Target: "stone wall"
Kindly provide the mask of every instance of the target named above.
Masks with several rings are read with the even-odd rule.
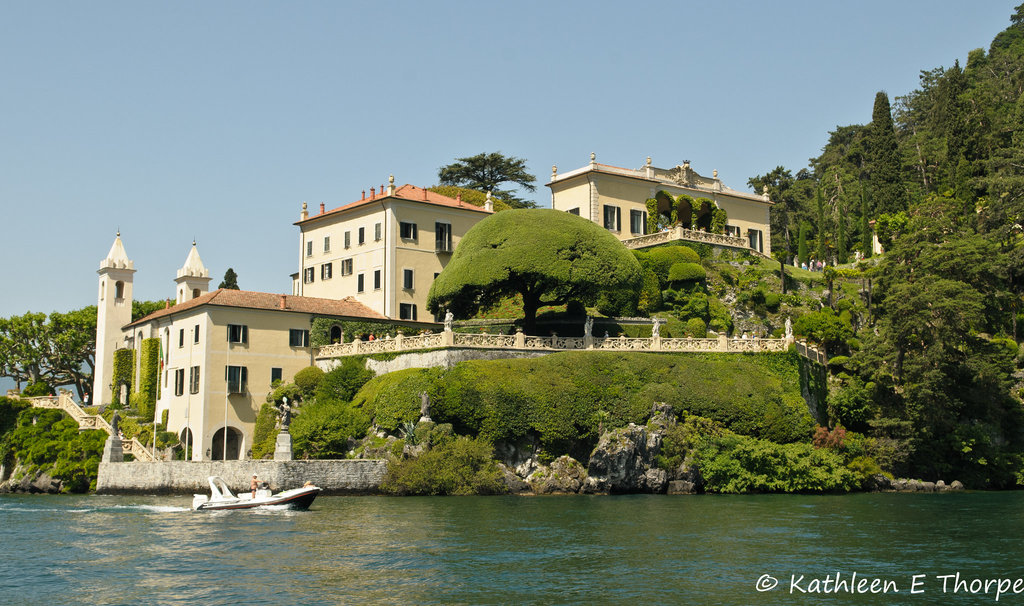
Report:
[[[366,359],[366,368],[379,375],[411,368],[451,367],[460,362],[471,360],[491,360],[513,358],[533,358],[556,352],[534,351],[521,351],[449,348],[422,352],[414,352],[398,354],[391,360],[375,360],[370,358]],[[341,364],[341,358],[317,359],[317,365],[326,373]]]
[[[323,489],[323,494],[332,495],[359,494],[377,494],[388,464],[383,460],[307,460],[285,461],[257,460],[231,461],[185,461],[100,463],[96,493],[104,494],[209,494],[208,476],[221,476],[234,491],[247,491],[253,474],[257,475],[259,480],[268,482],[273,492],[300,487],[308,480]]]

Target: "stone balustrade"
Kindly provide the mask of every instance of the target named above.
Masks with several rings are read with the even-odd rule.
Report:
[[[113,429],[109,423],[99,415],[91,415],[87,413],[74,401],[69,392],[62,390],[59,396],[47,396],[28,398],[34,407],[56,409],[64,411],[78,423],[80,430],[103,430],[110,436],[114,435]],[[123,453],[133,455],[138,461],[155,461],[153,454],[134,437],[129,441],[121,441]]]
[[[746,352],[785,352],[794,342],[793,338],[729,338],[723,335],[715,338],[663,338],[659,336],[646,338],[610,337],[525,336],[521,331],[513,335],[478,333],[459,333],[447,331],[405,338],[401,333],[394,339],[383,339],[367,342],[357,340],[350,343],[328,345],[319,349],[315,357],[320,360],[356,355],[441,348],[466,348],[547,351],[584,351],[589,350],[612,351],[692,352],[739,353]],[[796,347],[799,354],[823,365],[827,361],[823,352],[801,341]]]
[[[622,240],[622,243],[629,249],[643,248],[678,240],[685,240],[743,249],[758,254],[755,250],[749,248],[749,242],[747,238],[707,232],[706,231],[686,229],[678,225],[663,231]]]

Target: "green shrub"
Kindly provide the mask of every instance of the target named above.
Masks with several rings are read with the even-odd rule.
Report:
[[[349,438],[357,439],[365,436],[370,424],[370,417],[362,410],[353,406],[349,402],[329,400],[322,401],[318,400],[303,405],[291,423],[289,432],[292,436],[295,453],[299,457],[321,459],[343,458],[349,447]]]
[[[686,333],[695,338],[707,338],[707,328],[703,320],[699,318],[692,318],[686,322]]]
[[[777,293],[764,293],[764,304],[766,309],[774,313],[778,311],[780,304],[780,297]]]
[[[112,390],[112,404],[119,405],[126,405],[128,402],[121,402],[120,398],[121,386],[123,385],[127,386],[126,393],[132,393],[132,388],[134,372],[135,349],[119,349],[114,351],[113,356],[113,364],[111,388]]]
[[[22,464],[49,471],[52,476],[62,481],[62,491],[67,492],[83,492],[94,490],[100,458],[107,435],[105,431],[97,430],[79,431],[78,423],[60,410],[30,408],[19,412],[16,426],[8,437],[10,449]]]
[[[677,263],[700,263],[700,256],[691,248],[684,246],[662,246],[648,250],[645,258],[637,257],[643,268],[647,268],[654,272],[663,288],[670,281],[669,273],[672,266]]]
[[[357,358],[345,357],[339,366],[324,374],[317,386],[315,394],[318,401],[351,401],[359,389],[368,381],[374,377],[374,373],[366,369],[364,360]]]
[[[27,385],[25,389],[21,392],[24,397],[38,397],[55,395],[53,389],[45,381],[37,381]]]
[[[843,343],[854,334],[849,323],[843,322],[831,309],[826,307],[820,311],[807,313],[799,317],[793,325],[794,335],[802,336],[830,347]]]
[[[254,428],[252,448],[252,459],[260,459],[273,454],[276,444],[278,409],[275,405],[269,402],[264,402],[261,407],[257,416]]]
[[[493,450],[489,443],[481,439],[473,439],[461,436],[449,442],[433,448],[417,458],[391,462],[381,487],[385,493],[399,495],[451,495],[502,494],[507,492],[502,471],[492,459]]]
[[[668,276],[668,281],[672,283],[705,280],[707,276],[706,271],[699,263],[685,262],[672,264]]]
[[[296,372],[293,378],[293,381],[300,391],[304,399],[313,395],[316,391],[325,374],[318,366],[310,366]]]
[[[356,395],[353,401],[354,406],[362,409],[367,416],[373,419],[375,425],[394,433],[404,422],[417,422],[421,413],[421,393],[431,394],[432,378],[442,369],[407,369],[386,374],[369,381]]]

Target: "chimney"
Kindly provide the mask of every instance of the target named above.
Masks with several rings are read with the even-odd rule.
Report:
[[[365,200],[366,198],[366,191],[364,190],[362,190],[361,200]]]
[[[165,309],[169,309],[171,305],[170,302],[169,298],[166,298],[165,301]]]
[[[325,210],[325,204],[326,203],[322,202],[320,204],[320,214],[324,214]]]
[[[457,193],[456,201],[461,204],[462,200],[461,192]]]
[[[281,293],[280,298],[279,305],[279,309],[283,310],[287,309],[286,299],[286,295]]]
[[[371,187],[371,199],[373,199],[376,195],[376,191],[374,187]]]
[[[427,188],[423,188],[423,200],[426,201],[428,200]]]

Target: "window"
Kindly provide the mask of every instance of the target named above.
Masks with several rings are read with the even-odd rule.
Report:
[[[364,274],[359,274],[357,277],[357,293],[361,293],[365,291]]]
[[[738,226],[726,225],[726,235],[739,238],[741,235],[741,231]]]
[[[309,267],[304,269],[303,278],[303,282],[307,284],[314,282],[315,275],[315,271],[313,267]]]
[[[621,231],[621,215],[619,207],[606,205],[604,207],[604,228],[613,231]]]
[[[418,236],[417,235],[417,224],[413,223],[405,222],[400,222],[400,237],[403,239],[407,239],[416,240]]]
[[[189,380],[190,390],[189,390],[191,394],[199,394],[199,388],[200,366],[193,366],[190,370]]]
[[[374,289],[378,291],[381,287],[381,270],[374,270]]]
[[[578,207],[570,209],[567,212],[570,214],[577,215],[575,216],[580,216],[580,209],[581,208]]]
[[[312,256],[313,252],[313,243],[311,240],[306,242],[306,256]]]
[[[332,278],[333,264],[331,263],[328,263],[321,265],[321,280],[327,280]]]
[[[351,275],[353,272],[353,261],[350,257],[350,259],[341,260],[341,275],[344,276]]]
[[[309,347],[309,331],[300,329],[289,329],[289,347]]]
[[[759,251],[757,252],[763,252],[763,239],[761,230],[753,229],[748,229],[749,248]]]
[[[382,224],[380,223],[376,223],[375,226],[375,241],[380,241],[382,238]]]
[[[329,236],[325,236],[323,242],[323,250],[326,254],[326,252],[330,252],[330,238]]]
[[[115,284],[115,299],[124,299],[124,281],[117,281]]]
[[[272,387],[276,382],[282,381],[283,376],[282,372],[282,368],[272,367],[271,370],[271,383]]]
[[[229,324],[227,328],[228,332],[228,343],[239,343],[246,344],[248,341],[248,329],[247,325],[239,325]]]
[[[351,247],[351,234],[348,230],[344,234],[344,248],[347,249]]]
[[[180,396],[184,394],[184,368],[180,369],[175,369],[174,392],[174,396]]]
[[[358,230],[358,244],[361,245],[365,243],[365,228],[361,226]]]
[[[196,298],[200,296],[200,290],[198,289],[193,289],[192,294],[192,298]]]
[[[646,221],[647,217],[645,212],[638,210],[630,210],[630,229],[632,234],[639,234],[641,235],[645,233]]]
[[[417,310],[415,304],[407,303],[400,303],[400,319],[405,320],[417,320]]]
[[[452,252],[453,248],[452,239],[452,231],[450,223],[435,222],[435,248],[436,252]]]
[[[193,342],[195,343],[199,343],[200,341],[200,326],[195,324],[194,329],[194,337]]]
[[[403,288],[409,290],[413,289],[414,279],[414,273],[412,269],[403,269]]]
[[[247,386],[247,367],[241,366],[226,366],[226,373],[227,390],[229,394],[238,394],[245,393]]]
[[[179,333],[178,346],[180,348],[182,348],[184,344],[184,329],[179,329]]]

